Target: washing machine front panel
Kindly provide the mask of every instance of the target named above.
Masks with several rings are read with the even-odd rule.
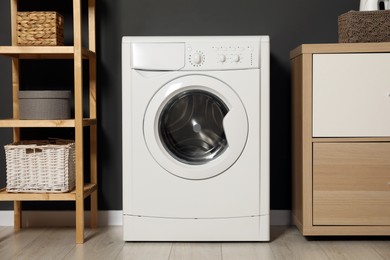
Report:
[[[259,99],[260,95],[259,82],[259,71],[244,70],[242,71],[217,71],[196,75],[186,72],[163,72],[152,74],[134,71],[130,75],[135,87],[131,89],[130,99],[125,99],[124,103],[131,106],[130,113],[124,114],[125,118],[131,119],[132,126],[124,130],[131,138],[127,143],[128,153],[124,153],[124,161],[127,166],[124,170],[124,213],[133,216],[145,216],[160,218],[232,218],[256,216],[266,213],[260,210],[263,204],[260,200],[260,186],[262,182],[260,178],[261,156],[259,148],[260,108]],[[235,94],[245,106],[245,110],[248,120],[248,136],[244,149],[239,157],[226,171],[214,177],[202,179],[189,179],[172,174],[164,168],[155,160],[146,143],[144,133],[145,113],[150,107],[150,102],[160,90],[164,86],[176,79],[181,79],[187,77],[197,76],[215,79],[234,89]],[[228,107],[231,113],[232,103],[226,95],[224,97],[218,96]],[[217,90],[208,90],[214,95],[218,95]],[[229,140],[229,134],[225,131],[226,139]],[[168,157],[168,152],[163,156]],[[158,132],[152,135],[157,136]],[[164,103],[159,105],[164,107]],[[162,145],[160,149],[165,149]],[[237,123],[233,126],[238,127]]]
[[[232,166],[240,156],[246,144],[248,133],[248,118],[244,107],[239,97],[229,86],[221,81],[211,77],[202,75],[190,75],[184,77],[180,77],[164,85],[154,96],[149,104],[145,114],[144,127],[144,136],[147,146],[155,161],[168,172],[182,178],[191,179],[204,179],[213,177],[222,173]]]

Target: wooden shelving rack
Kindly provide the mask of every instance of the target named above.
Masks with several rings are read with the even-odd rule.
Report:
[[[88,0],[88,48],[82,47],[82,16],[81,12],[83,0],[73,0],[73,22],[74,46],[37,47],[33,46],[17,46],[17,22],[18,0],[10,0],[11,8],[11,16],[12,46],[0,46],[0,55],[10,57],[12,61],[13,118],[0,120],[0,127],[7,128],[13,128],[13,142],[20,141],[20,128],[30,127],[39,128],[43,127],[48,128],[66,127],[75,129],[76,159],[76,186],[74,190],[66,193],[8,193],[4,188],[0,190],[0,201],[14,201],[14,227],[17,231],[22,225],[22,212],[21,201],[75,201],[76,205],[76,243],[84,243],[84,199],[91,196],[91,228],[97,227],[97,136],[96,113],[96,65],[95,0]],[[19,103],[18,99],[19,85],[19,59],[74,59],[74,93],[75,115],[74,119],[64,120],[19,120]],[[83,118],[83,74],[82,69],[83,63],[83,59],[89,60],[89,118]],[[83,130],[85,126],[90,128],[90,183],[84,183],[84,160],[83,156],[84,142]]]

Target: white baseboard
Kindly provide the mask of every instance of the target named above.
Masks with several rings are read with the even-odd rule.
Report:
[[[23,227],[30,227],[53,226],[75,226],[75,211],[22,211],[22,223]],[[122,211],[98,211],[98,226],[113,226],[122,225]],[[6,211],[0,211],[0,226],[13,226],[14,217],[11,209]],[[86,210],[84,220],[87,227],[89,222],[90,212]]]
[[[75,226],[75,211],[23,211],[22,225],[25,227],[58,226]],[[98,222],[99,226],[121,226],[123,221],[122,216],[122,210],[113,211],[98,211]],[[271,210],[271,215],[270,220],[271,225],[291,225],[291,210]],[[0,226],[13,226],[13,210],[7,210],[5,211],[0,211]],[[85,224],[88,225],[89,221],[89,210],[85,214]]]

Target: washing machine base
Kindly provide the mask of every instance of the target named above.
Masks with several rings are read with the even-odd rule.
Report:
[[[182,219],[164,218],[124,215],[123,235],[125,241],[269,241],[269,215],[255,216],[251,217],[229,218],[207,219]]]

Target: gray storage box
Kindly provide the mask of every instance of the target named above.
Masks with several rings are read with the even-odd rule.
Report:
[[[71,101],[72,95],[71,91],[19,91],[19,101],[20,119],[41,119],[45,120],[60,119],[69,119],[71,116]]]

